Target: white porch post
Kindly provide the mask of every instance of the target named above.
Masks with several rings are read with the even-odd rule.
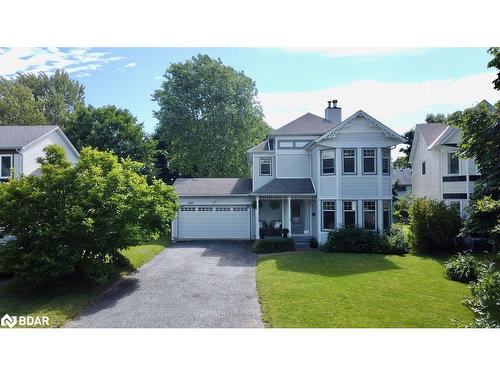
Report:
[[[292,197],[288,196],[287,203],[287,228],[289,231],[289,232],[290,237],[292,233],[291,228],[291,198]]]
[[[259,196],[256,196],[256,214],[255,219],[256,227],[255,225],[256,231],[256,238],[257,240],[260,239],[260,235],[259,220]]]

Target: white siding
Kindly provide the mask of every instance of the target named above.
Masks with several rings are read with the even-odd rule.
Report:
[[[309,154],[303,152],[299,154],[293,153],[277,153],[276,157],[277,171],[276,178],[303,178],[311,176],[310,159],[310,154]]]
[[[441,190],[441,179],[440,166],[441,162],[440,153],[438,150],[428,150],[424,140],[420,133],[418,133],[418,140],[416,146],[412,168],[413,168],[412,178],[413,184],[413,195],[416,197],[425,197],[433,199],[441,199],[440,188]],[[425,161],[426,165],[426,175],[422,175],[421,170],[421,164]]]
[[[254,154],[253,157],[252,171],[253,183],[253,190],[255,191],[260,187],[266,184],[276,177],[276,161],[275,157],[269,154]],[[260,176],[260,170],[259,159],[262,157],[270,157],[272,160],[271,176]]]
[[[351,176],[345,175],[341,177],[341,184],[342,196],[344,199],[359,198],[375,198],[378,196],[377,191],[377,176]]]
[[[335,175],[328,176],[324,175],[326,176],[320,176],[320,196],[323,197],[336,197],[337,195],[337,179]]]

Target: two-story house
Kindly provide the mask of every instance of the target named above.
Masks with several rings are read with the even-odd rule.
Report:
[[[0,125],[0,182],[8,180],[11,177],[12,173],[16,176],[27,175],[37,175],[39,172],[39,166],[36,159],[44,156],[43,149],[48,145],[53,144],[57,144],[63,147],[67,157],[70,162],[75,163],[79,155],[77,151],[59,127],[54,125],[18,126],[14,126]]]
[[[325,241],[329,231],[345,226],[358,226],[371,230],[382,231],[391,225],[392,214],[391,149],[406,139],[361,110],[342,121],[342,111],[335,100],[328,103],[324,118],[308,113],[272,132],[267,139],[247,152],[252,174],[251,179],[229,178],[180,178],[175,181],[174,186],[180,198],[180,209],[172,228],[172,238],[176,240],[199,239],[257,239],[263,234],[267,236],[279,235],[282,228],[288,229],[292,238],[316,237],[320,243]]]

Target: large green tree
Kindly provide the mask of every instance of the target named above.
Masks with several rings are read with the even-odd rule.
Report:
[[[64,128],[65,133],[78,150],[88,146],[103,151],[111,151],[116,155],[123,158],[129,158],[142,163],[142,172],[151,177],[154,175],[154,157],[156,142],[144,132],[143,124],[138,122],[136,118],[128,110],[118,108],[114,106],[105,106],[96,108],[92,106],[80,106],[74,113],[68,123]]]
[[[199,55],[185,62],[171,64],[165,73],[162,85],[153,95],[153,99],[160,107],[154,114],[158,121],[155,136],[159,143],[160,156],[158,160],[162,178],[170,179],[176,175],[210,177],[241,177],[249,175],[249,166],[246,160],[246,151],[253,146],[266,138],[271,128],[264,122],[262,109],[256,99],[257,93],[255,82],[244,74],[206,55]]]
[[[80,106],[84,105],[85,89],[78,81],[72,80],[66,72],[57,70],[52,76],[45,73],[33,74],[19,74],[12,80],[0,79],[0,124],[25,125],[52,124],[63,126],[68,122],[73,112]]]

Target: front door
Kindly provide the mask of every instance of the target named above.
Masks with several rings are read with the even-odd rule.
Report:
[[[291,234],[301,234],[308,233],[308,219],[306,203],[304,200],[292,200],[290,204],[291,204]]]

